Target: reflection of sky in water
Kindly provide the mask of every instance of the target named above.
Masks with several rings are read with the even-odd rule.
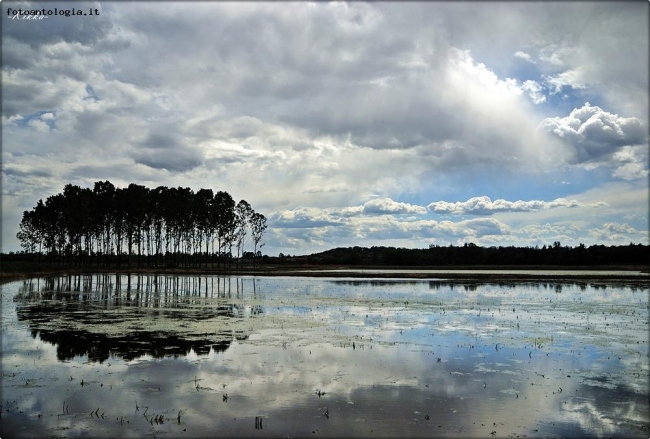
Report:
[[[211,436],[398,436],[491,437],[518,436],[648,436],[648,288],[610,283],[566,283],[476,284],[418,281],[373,281],[291,278],[139,277],[88,276],[46,283],[42,279],[28,287],[21,282],[2,285],[3,437],[56,435],[76,437]],[[62,358],[59,343],[68,343],[84,354]],[[158,331],[165,336],[152,341],[141,334]],[[262,429],[256,429],[255,417],[262,417]]]
[[[363,269],[354,268],[350,269],[333,269],[303,270],[303,272],[336,273],[362,273],[366,275],[377,274],[384,274],[387,272],[399,274],[418,274],[439,275],[444,278],[445,275],[456,274],[466,275],[470,274],[481,275],[488,275],[492,274],[503,275],[528,275],[544,277],[545,276],[592,276],[596,277],[609,276],[620,276],[624,277],[635,276],[648,276],[647,272],[624,270],[519,270],[506,270],[480,269],[470,270],[466,269],[462,270],[447,269],[443,270],[415,269]]]

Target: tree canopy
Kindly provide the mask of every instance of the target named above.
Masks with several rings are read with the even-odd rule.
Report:
[[[199,265],[210,262],[233,260],[233,245],[237,250],[237,257],[245,254],[246,237],[250,231],[253,241],[253,256],[261,256],[259,250],[266,226],[266,217],[255,211],[247,201],[241,200],[236,204],[231,195],[224,191],[214,193],[212,189],[201,189],[195,192],[189,187],[169,188],[163,185],[152,189],[132,183],[127,188],[118,188],[108,180],[96,182],[92,189],[69,184],[65,186],[63,192],[38,201],[32,211],[24,211],[17,236],[25,252],[46,256],[51,260],[86,265],[94,263],[109,264],[133,263],[136,256],[138,264],[175,266],[180,265]]]

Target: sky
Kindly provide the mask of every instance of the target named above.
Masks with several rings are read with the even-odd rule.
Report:
[[[263,254],[308,254],[337,247],[378,246],[422,248],[470,243],[483,246],[606,245],[649,244],[648,113],[648,42],[649,2],[226,2],[31,2],[4,0],[2,6],[2,253],[21,250],[16,234],[23,213],[70,183],[86,188],[108,179],[119,188],[133,184],[228,191],[236,201],[244,199],[269,219]],[[74,9],[97,13],[81,16],[50,15],[40,20],[26,20],[14,10]]]

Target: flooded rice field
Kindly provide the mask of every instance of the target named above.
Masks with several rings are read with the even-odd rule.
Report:
[[[36,279],[2,284],[2,394],[1,437],[482,437],[650,437],[648,323],[648,282],[575,281],[477,282],[438,280],[122,275],[101,274]]]
[[[649,275],[647,271],[624,270],[530,270],[523,269],[511,270],[485,269],[419,269],[390,269],[389,272],[397,274],[424,274],[441,277],[452,275],[461,275],[465,277],[468,275],[500,275],[511,276],[515,275],[534,276],[543,278],[552,276],[556,278],[560,276],[577,277],[591,277],[595,278],[612,277],[648,277]],[[334,269],[321,269],[315,270],[302,270],[302,272],[333,273],[362,273],[366,275],[377,275],[388,272],[386,269],[362,269],[356,268]]]

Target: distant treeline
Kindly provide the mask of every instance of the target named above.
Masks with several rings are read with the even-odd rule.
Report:
[[[481,247],[469,242],[461,246],[444,246],[432,245],[427,249],[414,249],[387,247],[374,247],[368,248],[360,247],[338,248],[300,258],[306,263],[315,264],[324,264],[396,266],[436,266],[453,265],[457,266],[488,265],[514,266],[519,265],[564,265],[568,266],[613,265],[643,265],[650,266],[650,246],[630,243],[626,246],[614,246],[594,245],[587,247],[583,244],[574,247],[562,246],[560,242],[555,242],[551,245],[540,247]]]
[[[153,189],[132,183],[126,188],[117,188],[109,181],[97,181],[92,189],[69,184],[65,186],[63,192],[38,201],[32,211],[24,211],[17,236],[25,253],[36,259],[79,265],[116,265],[137,263],[138,265],[195,266],[210,262],[229,261],[234,258],[233,248],[238,258],[246,253],[251,257],[259,256],[267,223],[265,216],[256,212],[245,199],[236,203],[226,191],[214,192],[210,189],[201,189],[195,193],[190,187],[169,188],[163,185]],[[253,252],[245,252],[246,238],[250,234]]]

